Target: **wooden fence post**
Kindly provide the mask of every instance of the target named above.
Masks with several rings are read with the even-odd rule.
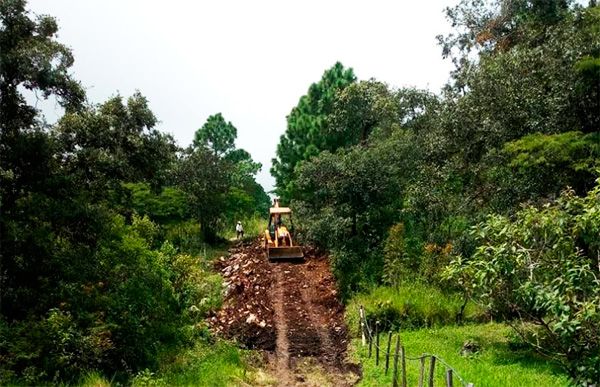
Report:
[[[363,305],[359,306],[359,311],[358,309],[359,314],[358,329],[357,334],[359,337],[361,336],[363,332],[362,327],[362,306]]]
[[[366,327],[367,325],[368,335],[368,340],[369,344],[368,353],[368,357],[371,358],[372,354],[372,350],[373,338],[370,329],[367,322]]]
[[[406,367],[406,363],[405,350],[403,346],[401,346],[401,357],[402,377],[402,387],[407,387],[407,382]]]
[[[362,346],[365,346],[366,344],[365,329],[364,323],[365,319],[364,307],[361,305],[359,309],[359,324],[362,337]]]
[[[434,387],[435,367],[436,360],[435,356],[432,355],[430,358],[432,360],[430,360],[429,379],[429,387]]]
[[[453,374],[452,369],[447,369],[446,372],[446,387],[453,387]]]
[[[380,322],[378,321],[376,321],[375,326],[376,345],[375,352],[376,350],[376,366],[380,365],[379,364],[379,346],[380,342],[379,337],[379,326]]]
[[[387,346],[386,357],[385,370],[385,374],[386,376],[388,371],[389,365],[390,352],[392,337],[392,331],[389,331],[388,336]]]
[[[397,337],[395,349],[394,361],[393,374],[393,387],[398,387],[397,377],[398,369],[398,362],[400,346],[400,336],[398,333]]]
[[[420,358],[420,365],[419,378],[418,387],[423,387],[424,385],[425,364],[425,360],[426,358],[423,354]]]

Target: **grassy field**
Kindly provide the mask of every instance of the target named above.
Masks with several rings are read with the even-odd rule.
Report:
[[[467,382],[472,382],[476,386],[501,386],[540,387],[569,386],[569,379],[560,369],[529,351],[521,350],[511,350],[507,338],[511,329],[505,325],[496,323],[461,326],[450,326],[401,332],[401,339],[408,357],[417,357],[423,353],[436,354],[449,364]],[[392,386],[391,370],[386,376],[384,370],[385,361],[382,356],[379,366],[375,366],[374,353],[372,358],[368,359],[368,346],[363,347],[359,339],[354,339],[350,351],[355,360],[363,364],[363,378],[359,386]],[[409,386],[418,384],[419,360],[407,360],[407,378]],[[480,348],[478,353],[465,357],[460,354],[463,343],[468,340],[478,343]],[[436,376],[436,385],[444,385],[444,367],[437,367]],[[381,335],[381,349],[387,345],[387,335]],[[454,385],[459,385],[457,378]]]
[[[198,343],[195,347],[177,355],[173,361],[168,363],[167,367],[161,371],[158,380],[168,386],[174,385],[183,386],[192,385],[223,386],[236,385],[242,382],[247,382],[246,375],[247,364],[245,359],[246,354],[231,343],[220,340],[213,344]],[[144,385],[144,381],[137,377],[133,385]]]
[[[387,327],[402,327],[402,329],[441,326],[455,324],[463,302],[462,298],[457,294],[448,294],[441,292],[438,288],[417,282],[403,285],[397,289],[389,287],[377,287],[368,292],[359,294],[352,298],[347,307],[347,319],[350,327],[356,327],[358,323],[358,311],[360,305],[364,306],[367,318],[380,321]],[[468,303],[464,311],[463,321],[470,322],[483,322],[485,318],[483,310],[473,303]]]

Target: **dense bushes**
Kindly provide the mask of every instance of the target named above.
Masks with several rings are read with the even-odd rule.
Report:
[[[217,307],[220,301],[221,281],[217,275],[207,273],[197,259],[187,255],[177,254],[171,245],[166,244],[158,251],[150,247],[155,226],[145,218],[134,217],[133,225],[125,225],[123,218],[116,216],[113,220],[88,264],[91,275],[61,286],[62,302],[40,318],[32,317],[25,320],[10,322],[2,319],[0,331],[0,356],[3,360],[0,371],[2,385],[17,378],[33,384],[46,380],[75,380],[84,371],[97,369],[135,372],[140,369],[156,366],[157,355],[165,346],[186,343],[191,337],[186,326],[197,323],[207,311]]]
[[[587,382],[592,383],[600,379],[600,297],[598,293],[600,279],[600,179],[598,185],[583,198],[578,197],[571,191],[566,191],[554,202],[548,203],[541,208],[529,207],[518,212],[514,219],[496,215],[490,217],[472,230],[478,246],[473,256],[454,260],[448,269],[450,277],[463,281],[472,288],[474,298],[485,304],[494,314],[516,320],[512,323],[524,340],[546,355],[563,363],[571,375],[581,383]]]
[[[348,322],[351,327],[358,326],[358,310],[360,306],[364,306],[367,319],[372,322],[379,321],[382,330],[412,329],[426,327],[436,327],[455,324],[459,322],[475,322],[484,321],[486,314],[482,308],[471,302],[465,304],[463,299],[459,294],[444,292],[437,287],[418,282],[413,282],[396,288],[386,287],[376,287],[369,291],[355,295],[348,305]]]

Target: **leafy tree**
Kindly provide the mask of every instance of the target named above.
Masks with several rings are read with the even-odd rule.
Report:
[[[600,179],[597,186],[584,197],[576,197],[572,191],[565,191],[559,199],[540,208],[529,207],[519,212],[514,220],[503,216],[493,215],[471,230],[479,246],[470,258],[460,258],[453,261],[448,270],[450,278],[461,278],[472,286],[473,297],[498,315],[515,320],[510,322],[524,340],[541,353],[562,363],[571,376],[581,384],[592,383],[600,378],[600,341],[599,320],[600,300],[598,293],[600,266],[600,247],[597,237],[600,227]]]
[[[392,137],[367,147],[357,146],[339,149],[335,154],[325,151],[299,167],[298,176],[293,185],[297,199],[292,203],[300,218],[303,235],[308,240],[321,245],[334,251],[334,269],[345,295],[363,285],[365,280],[374,281],[381,279],[383,264],[380,248],[388,230],[395,222],[403,205],[402,196],[419,157],[418,148],[414,146],[414,135],[409,131],[398,130]]]
[[[158,194],[153,191],[148,183],[124,183],[123,186],[129,193],[130,197],[125,208],[129,208],[141,215],[146,215],[159,224],[177,223],[186,220],[190,218],[190,212],[186,194],[182,191],[174,187],[164,187]]]
[[[261,163],[254,162],[249,153],[243,149],[233,149],[224,156],[225,161],[235,166],[234,173],[231,177],[233,185],[243,185],[254,181],[254,176],[260,171],[262,167]]]
[[[126,105],[120,96],[113,97],[96,108],[89,108],[77,113],[67,113],[60,120],[57,126],[52,132],[63,150],[63,169],[72,176],[81,175],[76,177],[81,183],[89,185],[88,190],[97,194],[105,193],[107,189],[119,189],[121,181],[149,181],[154,187],[158,187],[166,181],[175,161],[175,153],[178,149],[170,135],[163,134],[154,128],[157,120],[150,110],[145,97],[138,92],[128,98]]]
[[[57,29],[56,21],[48,16],[40,16],[33,20],[25,9],[25,0],[8,0],[0,3],[0,200],[0,314],[11,317],[11,312],[18,307],[17,287],[21,284],[31,282],[31,278],[15,278],[16,271],[30,263],[21,261],[30,253],[34,253],[36,244],[29,237],[40,241],[48,237],[52,230],[42,220],[30,223],[30,216],[35,217],[36,208],[41,212],[48,210],[47,198],[55,196],[60,183],[51,177],[57,167],[55,144],[43,129],[35,108],[27,104],[22,90],[29,90],[45,97],[56,96],[59,103],[69,111],[74,111],[83,105],[84,93],[78,82],[72,79],[68,71],[74,60],[69,49],[55,40]],[[44,255],[47,249],[41,249],[34,255]]]
[[[181,189],[187,193],[189,204],[200,223],[205,240],[210,243],[215,242],[218,221],[223,211],[225,196],[229,188],[228,176],[231,171],[227,163],[223,163],[221,159],[216,154],[204,147],[188,148],[179,161],[176,173],[176,178]]]
[[[443,48],[443,57],[454,56],[455,64],[460,67],[469,65],[468,55],[473,50],[486,54],[507,51],[517,44],[523,42],[523,37],[532,30],[540,30],[557,23],[564,19],[569,13],[569,7],[573,2],[569,0],[480,0],[473,1],[463,0],[455,6],[446,8],[446,14],[455,31],[447,36],[437,36]]]
[[[501,211],[516,207],[519,203],[538,200],[557,196],[560,191],[566,187],[570,187],[580,194],[584,194],[594,187],[594,179],[600,166],[600,133],[565,132],[553,135],[533,134],[505,144],[500,152],[491,154],[486,162],[487,185],[495,187],[489,190],[495,192],[489,197],[494,210]]]
[[[376,128],[389,127],[400,122],[398,107],[392,93],[384,83],[371,80],[351,84],[339,92],[335,99],[333,108],[329,117],[329,132],[326,136],[342,146],[355,145],[361,143],[365,143],[370,135]]]
[[[221,225],[232,223],[234,218],[243,218],[252,216],[257,211],[264,211],[270,200],[262,187],[255,180],[255,175],[262,168],[261,164],[253,161],[250,154],[245,150],[235,148],[235,140],[238,132],[231,122],[226,122],[220,113],[210,117],[204,125],[196,132],[193,146],[187,150],[179,161],[176,176],[177,183],[188,196],[189,205],[192,209],[200,223],[205,240],[213,243],[217,237],[217,231]]]

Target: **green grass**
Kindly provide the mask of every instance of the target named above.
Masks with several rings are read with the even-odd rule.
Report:
[[[148,370],[138,372],[127,384],[131,383],[132,387],[153,386],[209,386],[214,387],[238,385],[252,385],[261,375],[251,364],[260,363],[253,352],[241,350],[232,343],[224,340],[216,340],[213,344],[199,339],[194,347],[180,351],[164,358],[161,362],[161,368],[155,372]],[[95,370],[83,376],[76,385],[83,387],[109,387],[115,384]]]
[[[359,294],[353,297],[347,307],[347,319],[350,327],[358,327],[358,310],[360,305],[364,306],[367,318],[371,321],[379,320],[384,328],[399,327],[404,330],[425,327],[443,326],[456,323],[463,301],[459,294],[447,294],[434,287],[418,282],[402,285],[397,289],[389,287],[377,287],[366,293]],[[473,303],[468,303],[465,309],[463,321],[480,322],[484,319],[484,311]]]
[[[154,385],[183,386],[224,386],[235,385],[248,381],[246,374],[248,367],[246,359],[249,355],[228,341],[218,340],[211,344],[199,341],[194,348],[182,351],[164,365],[162,369],[155,374],[143,373],[134,378],[133,386]]]
[[[501,386],[540,387],[569,386],[569,379],[560,369],[528,350],[510,350],[508,343],[509,327],[496,323],[474,325],[442,327],[438,329],[431,328],[402,332],[400,337],[408,357],[416,357],[423,353],[434,353],[445,361],[467,382],[472,382],[476,386]],[[384,370],[385,358],[381,357],[379,366],[375,366],[374,349],[372,358],[368,358],[368,346],[362,347],[360,339],[354,339],[351,345],[352,356],[363,364],[363,378],[358,386],[392,386],[392,369],[386,376]],[[408,385],[417,385],[419,372],[419,360],[407,360],[407,377]],[[465,358],[459,354],[465,340],[470,340],[479,344],[481,349],[477,354]],[[443,377],[445,371],[443,367],[436,367],[436,385],[445,385]],[[381,335],[380,347],[385,349],[387,344],[387,335]],[[459,385],[457,378],[454,385]],[[396,343],[394,337],[391,343]]]
[[[96,372],[91,372],[83,376],[79,381],[78,385],[82,387],[110,387],[111,385],[110,381],[100,374],[99,372],[95,371]]]
[[[252,217],[245,219],[241,219],[242,224],[244,229],[244,240],[250,240],[256,238],[263,233],[267,226],[267,221],[266,216],[260,216],[256,215]],[[230,228],[225,229],[221,234],[225,239],[230,240],[234,240],[237,236],[235,229],[235,223],[233,223]]]

